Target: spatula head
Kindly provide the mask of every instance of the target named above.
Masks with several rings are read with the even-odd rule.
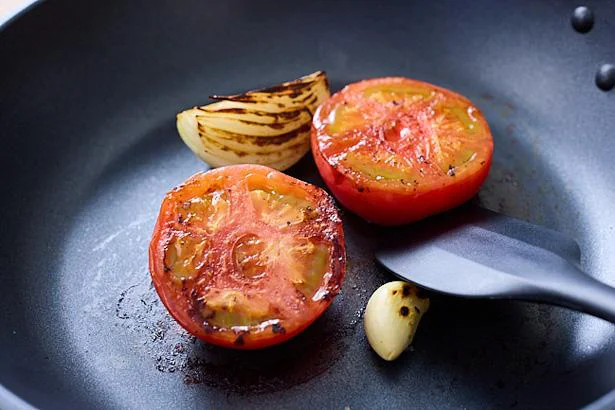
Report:
[[[523,297],[531,294],[538,284],[551,280],[560,280],[561,272],[570,272],[566,265],[576,265],[580,258],[580,249],[575,241],[556,231],[503,215],[472,205],[467,205],[447,213],[435,216],[419,223],[387,231],[376,254],[377,260],[397,276],[429,289],[449,294],[470,297]]]

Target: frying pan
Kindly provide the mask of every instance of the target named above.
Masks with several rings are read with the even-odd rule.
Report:
[[[297,408],[576,408],[591,403],[607,409],[609,397],[596,401],[615,386],[615,327],[598,319],[554,307],[506,301],[463,300],[434,295],[412,349],[394,363],[384,363],[369,348],[361,326],[362,311],[371,292],[391,277],[372,260],[376,242],[387,241],[387,232],[344,212],[350,266],[342,292],[325,315],[299,337],[281,346],[258,352],[228,351],[204,344],[187,335],[167,314],[151,285],[147,268],[147,246],[161,199],[166,191],[195,172],[206,169],[181,142],[173,125],[176,111],[207,102],[207,95],[232,93],[291,79],[322,68],[328,72],[334,91],[353,81],[376,76],[403,75],[435,83],[467,95],[486,114],[495,138],[495,157],[491,174],[477,199],[483,206],[555,229],[579,241],[584,271],[615,286],[615,190],[615,93],[598,90],[593,77],[602,64],[615,62],[615,2],[592,2],[596,25],[588,34],[578,34],[569,23],[576,1],[414,1],[384,2],[152,0],[144,1],[52,0],[36,4],[0,31],[0,233],[0,408],[6,408]],[[289,174],[322,185],[311,158],[307,155]]]

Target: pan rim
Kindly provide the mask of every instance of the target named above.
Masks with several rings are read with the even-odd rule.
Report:
[[[22,4],[13,9],[8,11],[5,15],[0,15],[0,33],[21,16],[27,12],[35,6],[44,1],[45,0],[21,0]]]
[[[20,397],[13,393],[2,385],[0,383],[0,405],[2,405],[2,408],[6,410],[25,410],[36,409],[33,406]]]
[[[0,16],[0,35],[12,24],[13,24],[21,17],[42,4],[46,0],[21,0],[22,4],[10,10],[5,14]],[[0,384],[0,408],[6,410],[35,410],[38,409],[24,399],[5,387],[1,382]],[[615,407],[615,387],[614,389],[582,407],[583,410],[607,410]]]

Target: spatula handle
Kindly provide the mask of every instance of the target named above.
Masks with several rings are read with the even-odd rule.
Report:
[[[549,302],[567,307],[584,312],[611,322],[615,324],[615,288],[609,286],[601,282],[573,267],[570,268],[577,270],[576,274],[549,286],[544,295]]]

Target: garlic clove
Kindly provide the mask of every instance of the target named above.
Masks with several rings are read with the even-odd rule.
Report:
[[[379,356],[388,361],[396,359],[411,343],[422,316],[429,308],[429,299],[421,295],[417,287],[402,281],[395,281],[384,284],[373,293],[368,302],[364,317],[364,329],[370,345]]]

